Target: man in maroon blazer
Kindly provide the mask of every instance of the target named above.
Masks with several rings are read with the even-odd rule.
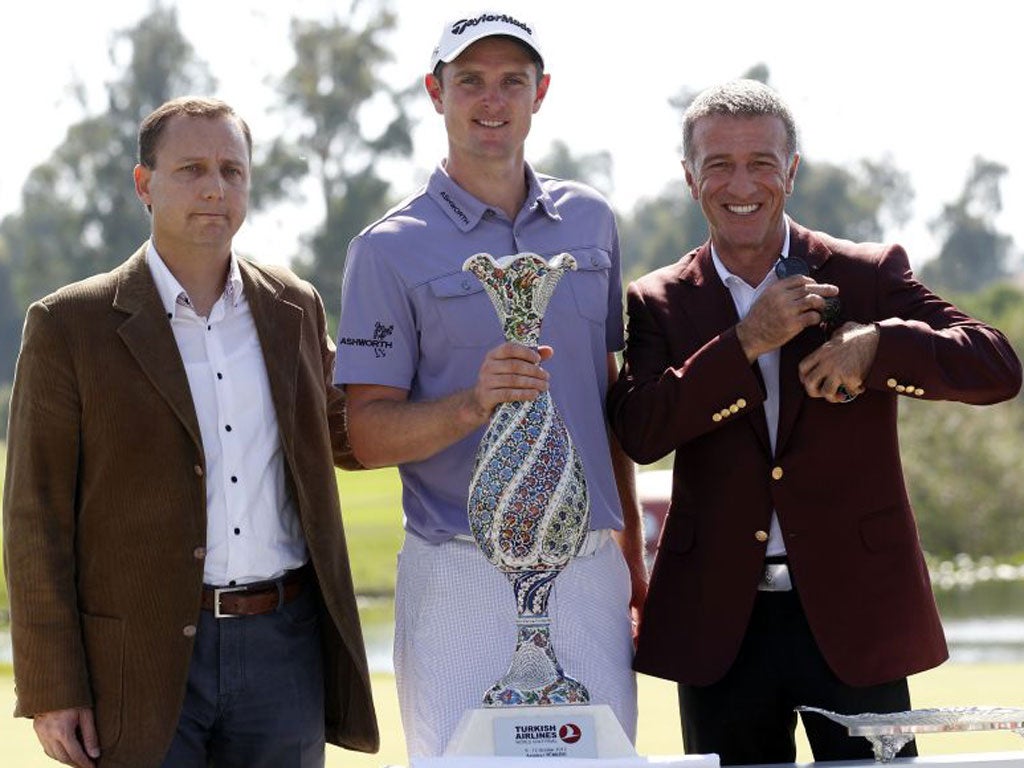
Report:
[[[724,765],[794,761],[795,705],[812,705],[843,712],[899,711],[910,707],[906,676],[941,664],[948,655],[901,470],[897,436],[897,404],[900,397],[985,404],[1013,398],[1021,384],[1021,364],[1002,333],[961,313],[915,280],[902,247],[846,242],[799,226],[783,213],[799,165],[793,117],[774,91],[746,79],[710,89],[698,97],[684,116],[684,169],[691,195],[700,202],[711,232],[710,242],[628,286],[628,341],[622,375],[609,393],[610,422],[629,456],[644,464],[675,451],[673,493],[641,625],[635,669],[680,682],[681,718],[687,752],[718,752]],[[815,714],[804,721],[816,761],[869,757],[870,744]]]

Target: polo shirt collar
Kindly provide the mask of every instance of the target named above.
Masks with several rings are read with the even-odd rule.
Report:
[[[492,208],[476,198],[461,187],[451,178],[442,161],[429,178],[426,191],[459,230],[467,232],[475,228]],[[543,188],[535,172],[528,163],[524,163],[527,186],[527,196],[523,207],[528,210],[541,210],[550,218],[557,221],[561,220],[555,202]]]
[[[552,220],[560,221],[561,217],[558,211],[555,203],[551,196],[543,188],[532,166],[526,163],[525,168],[527,183],[527,202],[530,207],[534,209],[542,209]]]

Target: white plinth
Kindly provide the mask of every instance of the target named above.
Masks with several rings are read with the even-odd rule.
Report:
[[[692,755],[686,756],[641,757],[598,759],[482,757],[476,756],[417,758],[412,760],[410,768],[719,768],[720,764],[717,755]]]
[[[882,763],[871,760],[824,762],[820,761],[797,764],[797,768],[810,768],[832,766],[847,768],[878,768],[882,766],[900,768],[907,765],[916,768],[1024,768],[1024,751],[1016,752],[971,753],[924,756],[912,758],[897,758],[887,763]],[[794,768],[793,764],[766,764],[748,767],[750,768]]]

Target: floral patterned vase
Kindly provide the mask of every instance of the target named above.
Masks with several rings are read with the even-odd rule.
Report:
[[[478,449],[469,492],[468,512],[471,531],[484,556],[510,579],[517,607],[517,644],[507,673],[484,694],[484,706],[587,704],[590,696],[584,685],[565,674],[552,648],[547,603],[553,580],[576,554],[589,528],[589,502],[583,466],[563,421],[547,391],[531,402],[506,402],[497,407]],[[470,257],[462,267],[480,279],[497,312],[507,340],[537,347],[543,315],[560,277],[567,271],[577,269],[573,256],[563,253],[547,262],[537,254],[523,253],[496,259],[486,253]]]

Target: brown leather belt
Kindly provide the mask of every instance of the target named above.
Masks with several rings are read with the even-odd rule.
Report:
[[[301,568],[288,572],[277,580],[261,582],[232,587],[210,587],[204,585],[201,604],[202,610],[213,611],[215,618],[225,618],[260,615],[275,611],[282,605],[292,601],[302,592],[306,569]]]

